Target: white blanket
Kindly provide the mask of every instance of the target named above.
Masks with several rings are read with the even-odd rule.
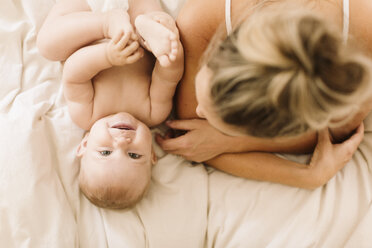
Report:
[[[193,166],[182,158],[164,153],[157,147],[159,161],[153,170],[151,187],[147,196],[132,210],[106,210],[97,208],[80,194],[77,182],[78,162],[75,156],[75,150],[84,132],[72,123],[62,96],[60,63],[46,60],[39,54],[35,44],[37,31],[54,2],[53,0],[2,0],[0,6],[0,218],[0,247],[152,247],[156,248],[173,247],[197,248],[202,247],[372,247],[372,121],[367,121],[365,139],[351,162],[330,181],[325,187],[312,191],[288,187],[276,184],[241,179],[213,170],[208,171],[201,165]],[[170,0],[164,1],[166,8],[175,15],[181,6]]]

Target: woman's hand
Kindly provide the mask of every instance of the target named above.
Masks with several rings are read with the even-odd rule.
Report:
[[[171,129],[188,131],[185,134],[178,137],[172,138],[167,136],[163,137],[158,134],[156,136],[156,140],[163,150],[169,153],[180,155],[190,161],[201,162],[208,160],[228,151],[230,140],[231,142],[231,137],[223,134],[211,126],[206,120],[196,119],[190,120],[178,120],[168,121],[167,124]]]
[[[314,152],[308,168],[314,183],[314,188],[321,186],[328,182],[331,178],[349,162],[357,149],[362,140],[364,136],[364,127],[363,122],[357,129],[353,135],[348,139],[341,143],[336,144],[332,144],[331,139],[330,132],[326,129],[318,132],[318,142]]]

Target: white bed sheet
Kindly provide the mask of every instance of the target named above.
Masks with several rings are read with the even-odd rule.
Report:
[[[148,196],[133,210],[120,211],[104,210],[95,207],[80,194],[77,183],[78,162],[75,157],[75,150],[83,135],[83,131],[73,124],[69,118],[60,83],[61,73],[61,63],[49,61],[41,57],[35,45],[37,31],[54,1],[17,1],[3,0],[0,9],[0,71],[0,100],[0,127],[2,131],[0,153],[0,247],[197,247],[203,247],[206,226],[207,198],[207,173],[201,165],[195,166],[175,156],[162,154],[158,149],[159,160],[153,171],[153,178]]]
[[[75,150],[84,132],[71,122],[61,91],[61,64],[43,59],[35,46],[36,34],[54,1],[50,0],[17,1],[2,0],[0,6],[0,227],[0,247],[185,247],[371,247],[372,243],[372,119],[367,120],[365,139],[351,162],[330,181],[325,187],[312,191],[288,187],[276,184],[241,179],[213,170],[208,171],[201,165],[193,166],[182,158],[164,153],[158,148],[159,163],[153,168],[152,184],[148,195],[132,210],[103,210],[92,205],[79,192],[77,182],[78,162],[75,157]],[[170,0],[164,0],[165,7],[175,16],[181,6]],[[292,159],[302,160],[307,157],[287,156]]]

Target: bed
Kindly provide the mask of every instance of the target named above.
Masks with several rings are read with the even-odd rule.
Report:
[[[83,131],[73,124],[68,114],[61,86],[61,63],[48,61],[39,54],[35,44],[37,31],[53,4],[54,0],[2,0],[0,10],[0,222],[0,247],[152,247],[156,248],[177,247],[194,248],[201,247],[216,248],[239,247],[372,247],[372,116],[368,117],[365,123],[365,138],[351,161],[325,186],[312,191],[234,177],[205,167],[201,164],[193,164],[180,157],[165,153],[157,146],[158,163],[153,169],[151,187],[145,198],[131,210],[107,210],[96,207],[80,194],[76,178],[79,168],[75,153],[77,146],[83,135]],[[175,17],[183,1],[164,1],[163,5]],[[297,161],[306,161],[308,156],[281,155]]]

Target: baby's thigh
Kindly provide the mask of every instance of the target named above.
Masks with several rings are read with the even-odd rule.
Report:
[[[64,15],[71,13],[85,11],[91,11],[91,9],[86,0],[57,0],[56,4],[54,5],[49,14],[49,18],[51,18]]]

